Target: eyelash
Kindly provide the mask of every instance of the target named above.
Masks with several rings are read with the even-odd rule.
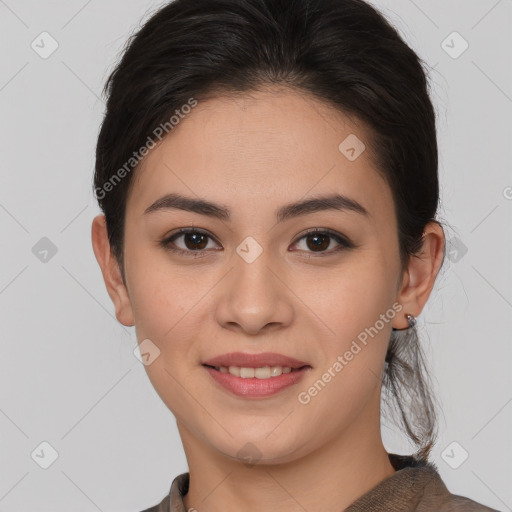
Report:
[[[324,235],[330,237],[341,245],[335,250],[317,252],[313,251],[304,251],[312,253],[312,256],[306,256],[306,258],[313,258],[326,256],[343,251],[343,250],[353,248],[354,246],[347,238],[333,231],[326,229],[313,228],[302,235],[294,245],[303,239],[313,235]],[[207,249],[193,250],[185,250],[174,247],[173,243],[176,239],[185,234],[197,234],[206,236],[213,240],[213,238],[206,232],[197,228],[182,228],[173,235],[162,240],[160,244],[164,249],[169,250],[175,253],[193,257],[203,257]]]

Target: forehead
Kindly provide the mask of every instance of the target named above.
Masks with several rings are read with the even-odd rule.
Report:
[[[165,193],[180,192],[222,202],[261,208],[263,204],[280,204],[289,199],[297,200],[310,194],[319,195],[335,191],[354,198],[378,214],[392,207],[390,190],[375,166],[368,131],[364,124],[310,95],[285,88],[272,88],[247,94],[227,95],[200,101],[144,159],[135,172],[136,178],[130,191],[127,208],[142,213],[149,204]]]

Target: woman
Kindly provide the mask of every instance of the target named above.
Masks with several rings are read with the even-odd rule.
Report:
[[[177,0],[161,8],[131,40],[105,87],[109,101],[97,145],[94,189],[103,213],[93,220],[92,244],[119,321],[126,326],[135,325],[142,361],[157,393],[175,416],[190,470],[174,479],[168,496],[145,512],[182,511],[389,511],[483,511],[491,509],[449,492],[428,457],[436,435],[435,412],[416,331],[415,319],[424,308],[444,259],[444,232],[436,216],[439,201],[435,115],[421,61],[375,8],[360,0]],[[388,454],[380,437],[381,399],[394,400],[401,424],[417,448],[412,456]]]

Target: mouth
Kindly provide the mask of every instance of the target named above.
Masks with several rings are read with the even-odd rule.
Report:
[[[227,369],[227,373],[231,373],[229,368],[233,368],[235,372],[237,368],[243,370],[241,375],[238,373],[233,373],[233,375],[244,377],[243,373],[249,377],[255,377],[251,374],[251,370],[259,370],[258,374],[265,375],[261,370],[269,368],[278,373],[278,369],[281,369],[281,373],[287,373],[291,371],[300,369],[306,366],[311,366],[306,362],[281,354],[269,352],[255,354],[240,352],[234,352],[223,354],[201,362],[202,364],[216,369],[220,371],[225,371],[222,369]],[[264,376],[261,378],[268,378]]]
[[[232,395],[246,399],[261,399],[270,397],[291,388],[304,378],[307,373],[312,370],[312,365],[283,355],[271,353],[256,354],[232,353],[222,355],[202,363],[202,365],[211,377],[216,389],[227,391]]]
[[[203,366],[221,373],[227,374],[244,379],[249,379],[253,378],[260,379],[272,379],[288,373],[299,372],[304,369],[313,368],[309,365],[303,365],[299,367],[271,366],[267,365],[259,367],[243,367],[231,365],[229,366],[216,366],[205,364]]]

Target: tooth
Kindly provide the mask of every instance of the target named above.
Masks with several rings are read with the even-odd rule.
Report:
[[[222,373],[228,373],[235,376],[243,378],[253,378],[266,379],[279,376],[284,373],[289,373],[295,370],[290,367],[286,367],[274,366],[275,367],[266,366],[257,368],[253,368],[232,366],[227,367],[223,366],[220,366],[215,368]]]
[[[228,370],[230,374],[231,374],[235,376],[240,377],[240,368],[238,367],[233,366],[229,366]]]
[[[282,374],[282,368],[277,366],[271,368],[271,376],[274,377],[278,376]]]
[[[271,370],[269,366],[266,366],[261,368],[256,368],[254,372],[255,374],[254,376],[259,379],[271,378]]]
[[[253,378],[255,374],[255,369],[253,368],[242,368],[244,367],[240,368],[240,377],[245,378]]]

